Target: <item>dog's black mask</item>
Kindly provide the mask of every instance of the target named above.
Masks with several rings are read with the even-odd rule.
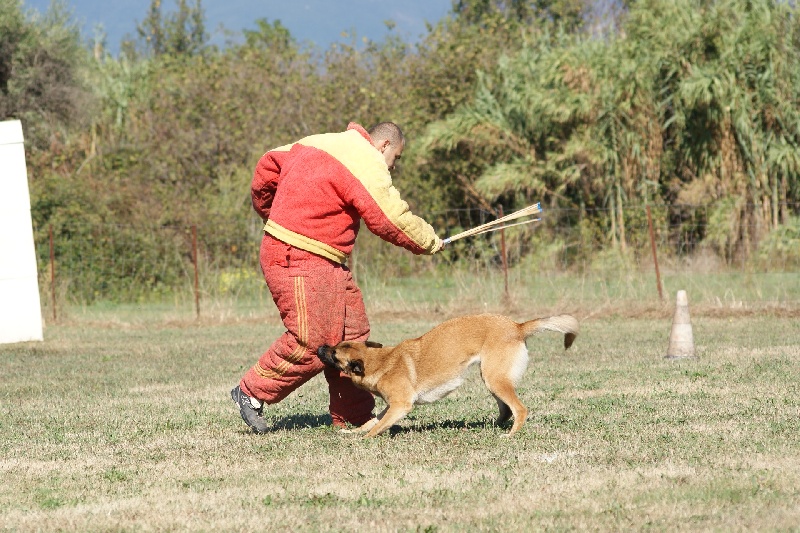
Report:
[[[335,368],[337,368],[350,375],[364,376],[364,363],[360,360],[352,360],[347,362],[346,366],[343,367],[340,360],[336,356],[336,348],[328,345],[324,345],[317,349],[317,357],[326,365]]]
[[[335,348],[331,346],[327,345],[323,345],[318,348],[317,353],[318,358],[322,361],[325,365],[333,367],[337,367],[337,361],[335,357]]]

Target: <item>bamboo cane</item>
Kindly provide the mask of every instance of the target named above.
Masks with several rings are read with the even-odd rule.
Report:
[[[537,203],[495,220],[457,234],[443,240],[445,245],[462,238],[472,236],[491,231],[494,231],[522,224],[525,224],[542,220],[537,218],[532,220],[517,223],[509,225],[503,225],[507,222],[520,218],[537,214],[542,212],[539,202]]]
[[[482,234],[488,232],[497,231],[517,226],[541,221],[541,218],[535,218],[537,219],[526,220],[528,221],[517,222],[513,224],[509,224],[498,227],[493,227],[487,228],[475,233],[471,236]]]

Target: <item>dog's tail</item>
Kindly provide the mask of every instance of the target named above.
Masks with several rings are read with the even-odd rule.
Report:
[[[579,332],[579,322],[571,315],[564,314],[550,317],[536,319],[520,324],[521,329],[526,338],[536,333],[543,331],[553,331],[565,334],[564,341],[565,349],[569,349]]]

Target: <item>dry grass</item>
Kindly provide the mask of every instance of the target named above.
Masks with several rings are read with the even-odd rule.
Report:
[[[0,528],[7,530],[45,530],[424,531],[581,529],[734,530],[788,530],[800,524],[800,345],[800,322],[790,317],[752,313],[735,315],[692,314],[698,359],[679,361],[663,360],[670,328],[670,314],[656,305],[645,320],[576,307],[584,330],[567,354],[554,334],[529,340],[532,358],[519,392],[532,414],[516,438],[503,439],[504,429],[492,426],[496,406],[476,375],[451,396],[434,405],[418,407],[391,435],[369,441],[330,430],[324,381],[319,377],[267,413],[276,431],[259,437],[247,432],[227,392],[281,329],[274,318],[247,317],[233,322],[211,317],[201,322],[120,319],[109,312],[47,328],[45,342],[0,346],[2,373],[0,420]],[[406,300],[399,306],[373,309],[373,339],[391,343],[423,332],[459,309],[455,303],[432,307]],[[552,301],[529,312],[510,304],[507,311],[518,319],[541,314],[558,303]],[[469,312],[482,308],[478,297],[462,303]]]

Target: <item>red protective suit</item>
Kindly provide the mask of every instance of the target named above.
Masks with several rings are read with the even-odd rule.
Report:
[[[383,155],[372,144],[368,133],[360,125],[351,123],[345,132],[310,136],[295,143],[267,152],[258,163],[251,187],[254,208],[265,221],[260,257],[263,274],[287,329],[240,380],[241,391],[267,404],[277,403],[323,369],[330,388],[330,412],[335,426],[360,425],[371,418],[374,400],[370,393],[356,388],[347,376],[323,365],[316,356],[316,349],[323,344],[335,344],[343,340],[366,340],[370,333],[361,293],[345,263],[354,244],[362,218],[372,232],[395,245],[402,246],[417,254],[436,252],[442,244],[430,225],[412,214],[394,187]]]

